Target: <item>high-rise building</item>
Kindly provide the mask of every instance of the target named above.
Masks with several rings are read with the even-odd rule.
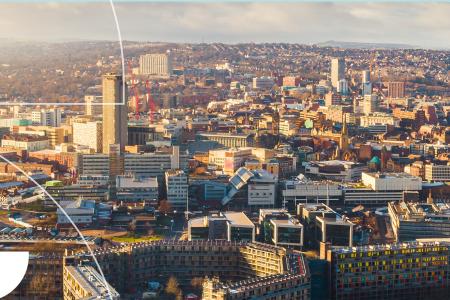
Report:
[[[373,91],[373,86],[371,82],[366,82],[362,84],[362,94],[363,96],[367,95],[371,95]]]
[[[150,75],[167,77],[171,75],[172,71],[172,58],[169,52],[161,54],[148,54],[140,56],[140,64],[139,73],[142,75]]]
[[[53,109],[43,109],[39,111],[33,111],[32,114],[32,121],[34,125],[50,126],[55,127],[59,127],[61,124],[61,110],[57,108]]]
[[[369,70],[363,70],[362,73],[362,95],[368,95],[372,94],[372,87],[371,78],[371,74]]]
[[[341,94],[342,95],[347,95],[348,93],[348,83],[346,79],[342,79],[338,81],[337,90],[337,92]]]
[[[103,153],[109,153],[110,145],[115,144],[119,145],[120,149],[120,152],[124,152],[127,141],[127,107],[123,98],[123,82],[122,76],[114,73],[110,73],[103,76],[103,148],[102,146]]]
[[[93,116],[99,115],[102,114],[102,107],[103,109],[102,101],[102,97],[100,96],[90,95],[86,95],[85,98],[85,111],[86,115]]]
[[[93,151],[97,153],[102,151],[102,123],[98,121],[94,121],[92,122],[75,122],[72,124],[73,128],[73,143],[76,144],[86,146],[93,150]]]
[[[333,58],[331,62],[331,82],[333,87],[337,89],[338,85],[339,80],[344,79],[345,75],[345,60],[342,58]]]
[[[175,208],[187,208],[188,194],[188,177],[186,173],[182,170],[176,170],[172,169],[165,172],[165,179],[167,195],[167,199],[171,206]]]
[[[405,96],[405,83],[403,82],[389,82],[387,83],[388,89],[388,98],[404,98]]]
[[[372,94],[370,95],[364,95],[363,104],[363,113],[367,115],[376,112],[378,109],[378,97],[376,94]]]
[[[369,70],[363,70],[362,73],[362,83],[366,83],[371,82],[371,75]]]
[[[335,105],[340,105],[341,103],[341,95],[336,93],[331,92],[325,95],[325,105],[328,107]]]

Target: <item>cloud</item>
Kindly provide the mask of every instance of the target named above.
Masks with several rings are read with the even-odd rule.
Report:
[[[263,3],[140,3],[117,3],[116,8],[124,39],[131,40],[189,42],[287,42],[310,43],[331,40],[362,42],[379,42],[404,43],[421,46],[450,48],[450,42],[446,37],[450,35],[450,4],[444,3]],[[84,3],[19,4],[7,3],[0,4],[0,24],[9,24],[0,28],[0,36],[53,40],[58,39],[103,39],[114,40],[117,36],[111,9],[108,3]]]

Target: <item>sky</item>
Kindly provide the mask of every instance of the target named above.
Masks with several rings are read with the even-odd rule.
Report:
[[[450,49],[450,3],[366,3],[358,2],[336,3],[281,2],[275,3],[248,2],[238,3],[212,3],[200,2],[166,3],[148,2],[128,3],[120,2],[115,4],[123,40],[174,42],[220,42],[229,43],[252,42],[284,42],[309,44],[332,40],[352,42],[405,44],[427,48],[441,48]],[[0,2],[0,38],[10,38],[24,40],[58,41],[65,40],[117,40],[118,36],[111,8],[108,2],[99,3],[79,2],[26,3]]]

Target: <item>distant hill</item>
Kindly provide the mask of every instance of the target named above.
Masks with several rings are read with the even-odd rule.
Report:
[[[333,47],[353,49],[415,49],[420,47],[405,44],[383,43],[368,43],[354,42],[336,41],[330,40],[332,41],[321,42],[323,43],[318,43],[315,45],[322,47]]]

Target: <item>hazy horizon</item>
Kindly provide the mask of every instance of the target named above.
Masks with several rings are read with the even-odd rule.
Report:
[[[450,32],[450,3],[444,3],[262,3],[147,3],[143,2],[131,3],[120,2],[115,4],[123,40],[141,42],[196,43],[209,43],[220,42],[228,44],[249,43],[274,43],[315,44],[331,41],[378,44],[399,44],[429,49],[450,49],[450,41],[446,38]],[[0,38],[28,41],[63,42],[78,41],[117,41],[117,33],[112,11],[109,3],[54,3],[0,3]]]

